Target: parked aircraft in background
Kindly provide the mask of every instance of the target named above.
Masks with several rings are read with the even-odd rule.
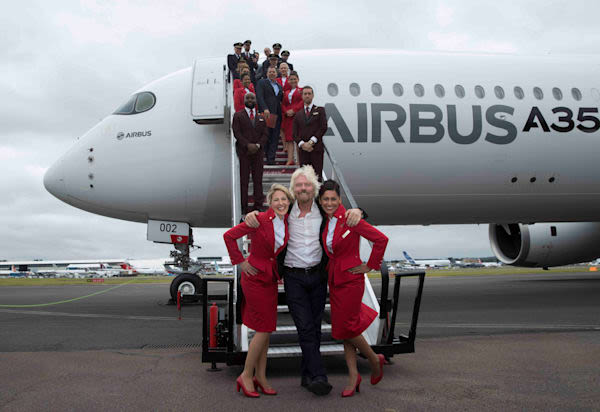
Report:
[[[450,267],[452,264],[449,259],[422,259],[416,260],[411,257],[406,251],[403,251],[403,254],[409,264],[414,267],[421,268],[427,268]]]

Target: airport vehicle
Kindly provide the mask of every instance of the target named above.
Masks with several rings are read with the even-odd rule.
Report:
[[[403,251],[403,254],[409,264],[414,267],[423,268],[429,268],[450,267],[452,264],[449,259],[422,259],[416,260],[411,257],[406,251]]]
[[[325,138],[329,162],[338,166],[336,177],[345,177],[346,200],[350,194],[369,215],[372,224],[411,225],[487,223],[493,253],[505,264],[548,267],[593,260],[600,256],[600,164],[597,160],[600,90],[592,75],[599,57],[583,56],[523,56],[465,53],[426,53],[385,50],[346,50],[312,50],[295,53],[295,65],[301,72],[302,84],[314,87],[316,104],[325,106],[330,126]],[[47,171],[43,183],[50,193],[69,204],[92,213],[149,224],[149,240],[175,244],[174,260],[186,271],[190,267],[189,248],[193,243],[191,227],[228,227],[239,221],[237,161],[231,138],[231,87],[224,72],[223,58],[197,58],[193,66],[168,75],[139,89],[119,108],[78,139],[72,148]]]

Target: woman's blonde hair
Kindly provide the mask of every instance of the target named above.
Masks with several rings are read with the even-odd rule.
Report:
[[[314,197],[317,198],[319,190],[321,184],[318,180],[316,173],[311,165],[305,165],[297,169],[296,169],[292,175],[290,183],[290,190],[293,195],[294,191],[294,188],[297,178],[301,175],[305,176],[309,182],[313,185],[314,189]]]
[[[290,191],[284,186],[280,184],[276,183],[270,187],[270,188],[267,194],[267,203],[270,205],[273,196],[276,191],[282,191],[286,196],[290,202],[291,204],[293,201],[293,197]]]

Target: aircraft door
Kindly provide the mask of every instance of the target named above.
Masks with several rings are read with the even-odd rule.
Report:
[[[194,63],[192,75],[191,115],[195,122],[201,124],[221,124],[224,122],[226,106],[225,91],[225,77],[226,71],[222,59],[217,59],[197,58]]]

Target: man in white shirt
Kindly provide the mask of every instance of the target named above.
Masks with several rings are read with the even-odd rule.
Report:
[[[327,274],[326,269],[327,257],[322,248],[321,237],[323,215],[315,199],[320,185],[313,168],[308,165],[296,170],[292,176],[290,186],[296,199],[290,210],[288,220],[289,237],[286,251],[279,254],[283,259],[283,269],[279,272],[283,276],[287,303],[296,326],[302,353],[302,376],[301,385],[317,395],[327,395],[333,387],[328,383],[325,369],[320,355],[321,325],[327,295]],[[347,224],[351,227],[356,225],[362,217],[362,211],[358,209],[351,209],[346,212],[348,217]],[[252,227],[259,227],[258,220],[253,212],[246,216],[246,223]]]

